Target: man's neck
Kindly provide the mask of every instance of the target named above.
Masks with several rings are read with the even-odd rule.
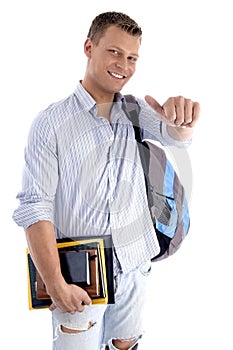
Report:
[[[87,83],[88,82],[84,80],[80,82],[84,88],[92,97],[96,102],[97,108],[98,110],[97,115],[106,118],[109,122],[110,120],[110,115],[112,106],[114,99],[115,94],[113,93],[106,93],[98,91],[98,90],[96,87],[95,89]]]
[[[105,91],[98,89],[98,86],[93,86],[84,79],[84,80],[80,82],[85,89],[92,97],[96,102],[97,104],[108,103],[112,103],[114,99],[114,91],[113,93],[109,93]]]
[[[97,104],[97,110],[98,108],[97,115],[105,118],[110,122],[110,117],[112,105],[112,103],[100,103],[102,104]]]

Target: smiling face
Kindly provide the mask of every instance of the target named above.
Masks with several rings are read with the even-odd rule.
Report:
[[[92,96],[97,102],[112,102],[115,93],[120,91],[133,75],[135,71],[138,57],[138,53],[140,45],[140,38],[132,35],[113,25],[107,28],[96,44],[89,38],[85,41],[84,49],[85,53],[88,58],[86,73],[82,83],[84,87]]]

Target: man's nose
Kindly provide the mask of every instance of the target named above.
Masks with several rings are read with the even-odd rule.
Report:
[[[123,57],[119,59],[116,64],[116,67],[121,69],[122,70],[127,71],[128,69],[128,62],[127,58],[123,58]]]

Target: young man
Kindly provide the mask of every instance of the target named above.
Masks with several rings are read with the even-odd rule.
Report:
[[[142,315],[145,299],[146,283],[150,268],[150,259],[159,253],[159,247],[149,213],[143,172],[132,125],[121,108],[125,100],[119,93],[135,72],[138,58],[142,32],[136,22],[124,14],[109,12],[98,15],[93,21],[84,45],[84,51],[87,58],[87,65],[84,77],[72,95],[60,102],[51,105],[36,118],[31,129],[25,155],[25,169],[23,177],[23,189],[19,194],[20,204],[13,216],[17,224],[24,227],[32,258],[45,283],[47,291],[53,301],[51,307],[54,333],[53,349],[67,350],[78,349],[86,350],[113,349],[136,349],[143,332]],[[61,272],[56,242],[56,238],[94,235],[112,234],[114,247],[115,305],[91,305],[91,300],[87,293],[78,286],[66,283]],[[140,122],[144,137],[159,141],[164,145],[171,144],[181,147],[189,143],[199,114],[199,104],[183,97],[169,98],[162,107],[153,97],[146,96],[146,101],[138,99],[140,107]]]

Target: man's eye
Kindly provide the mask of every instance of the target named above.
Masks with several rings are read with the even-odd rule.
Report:
[[[136,62],[135,63],[137,62],[137,58],[135,57],[130,56],[129,58],[128,56],[128,60],[132,62]]]
[[[110,52],[116,56],[120,55],[118,54],[120,53],[116,50],[109,50]]]

